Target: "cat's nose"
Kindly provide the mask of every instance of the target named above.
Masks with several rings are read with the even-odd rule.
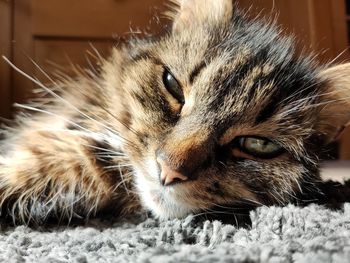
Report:
[[[167,161],[163,159],[158,157],[157,160],[158,163],[161,169],[160,180],[163,186],[168,186],[177,183],[181,182],[189,180],[188,179],[188,177],[177,171],[173,169],[168,165]]]

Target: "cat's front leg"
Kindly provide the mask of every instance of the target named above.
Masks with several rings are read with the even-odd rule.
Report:
[[[137,201],[131,190],[131,177],[123,163],[125,157],[117,150],[106,147],[103,141],[85,135],[80,131],[37,129],[30,128],[28,129],[23,128],[7,139],[2,142],[2,152],[0,158],[0,200],[2,216],[9,216],[17,223],[26,223],[30,222],[41,223],[51,218],[69,220],[75,217],[88,217],[106,209],[115,212],[123,213],[132,211],[137,205]]]

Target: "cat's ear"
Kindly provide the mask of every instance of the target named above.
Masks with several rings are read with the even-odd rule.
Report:
[[[319,78],[325,85],[326,89],[321,96],[319,121],[317,129],[325,135],[328,142],[338,139],[340,135],[346,126],[350,125],[350,63],[339,65],[337,65],[324,70],[319,74]]]
[[[217,23],[228,21],[232,18],[233,8],[232,0],[172,0],[173,3],[179,7],[173,12],[172,12],[171,16],[173,20],[173,30],[179,30],[191,26],[201,24],[204,22]]]

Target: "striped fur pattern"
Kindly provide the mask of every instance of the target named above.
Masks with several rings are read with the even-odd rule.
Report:
[[[282,205],[298,199],[304,191],[317,190],[319,155],[325,145],[334,139],[349,120],[349,64],[331,68],[316,65],[310,57],[297,55],[291,38],[285,37],[273,24],[260,19],[249,20],[233,6],[231,0],[178,0],[173,2],[172,9],[167,15],[173,20],[173,27],[160,38],[134,39],[124,46],[114,49],[109,59],[100,59],[101,66],[99,70],[78,72],[77,78],[64,77],[53,80],[50,88],[33,79],[43,89],[43,96],[27,105],[17,105],[27,112],[17,117],[17,124],[5,130],[1,147],[0,168],[0,203],[3,215],[7,215],[17,222],[45,222],[48,218],[65,219],[94,216],[99,213],[109,212],[122,216],[146,209],[160,218],[182,217],[190,213],[215,213],[223,208],[233,215],[239,207],[278,204]],[[273,158],[260,158],[232,150],[232,141],[241,136],[255,136],[267,138],[284,149],[283,153]],[[160,184],[160,167],[156,160],[157,151],[166,152],[170,167],[185,167],[191,180],[169,186]],[[165,69],[169,70],[180,85],[186,102],[181,103],[172,96],[164,86],[162,78]]]

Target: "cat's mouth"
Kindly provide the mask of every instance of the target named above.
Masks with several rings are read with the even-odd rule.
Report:
[[[195,212],[199,210],[197,207],[191,205],[187,202],[184,202],[181,197],[184,193],[180,185],[175,185],[172,187],[163,187],[159,182],[157,178],[148,177],[146,178],[143,173],[137,173],[136,180],[136,185],[142,202],[144,206],[148,208],[152,211],[154,215],[162,219],[177,218],[182,218],[186,216],[191,213]]]

